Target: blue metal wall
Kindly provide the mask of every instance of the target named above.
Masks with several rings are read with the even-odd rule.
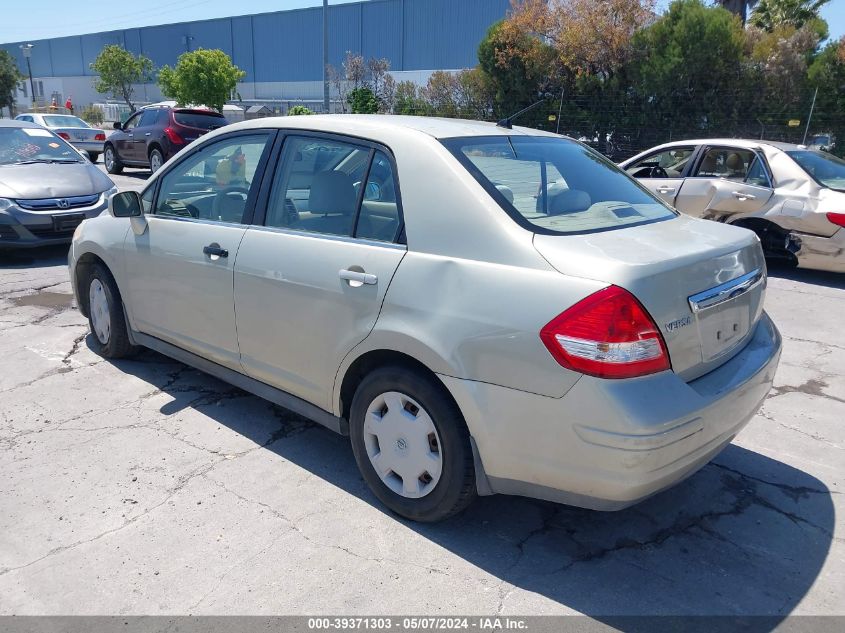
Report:
[[[218,48],[230,55],[236,65],[247,72],[246,82],[275,82],[320,80],[322,76],[322,7],[123,30],[69,37],[32,41],[32,72],[37,77],[61,77],[94,75],[89,66],[106,44],[118,44],[135,53],[142,53],[152,59],[156,66],[175,63],[179,53],[200,48]],[[392,71],[466,68],[477,64],[476,50],[489,25],[505,16],[511,0],[369,0],[371,1],[329,6],[329,62],[339,68],[347,50],[365,56],[390,59]],[[0,45],[16,58],[19,68],[27,72],[19,42]]]

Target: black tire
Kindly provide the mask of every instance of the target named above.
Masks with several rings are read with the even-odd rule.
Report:
[[[123,173],[124,166],[120,159],[118,154],[114,147],[110,144],[107,144],[104,149],[104,161],[106,169],[108,173],[117,175]]]
[[[469,432],[460,411],[442,384],[422,372],[400,366],[388,366],[373,371],[362,380],[354,395],[350,412],[350,435],[353,452],[361,474],[377,498],[396,514],[409,519],[422,522],[434,522],[446,519],[464,510],[476,498],[475,474]],[[367,409],[378,396],[391,391],[399,392],[418,402],[430,417],[439,437],[439,449],[442,454],[442,471],[439,480],[431,491],[422,497],[409,498],[392,491],[380,478],[368,456],[364,438],[364,425]]]
[[[127,328],[122,299],[113,277],[106,267],[101,264],[95,264],[91,269],[90,273],[81,285],[80,292],[86,302],[93,349],[96,353],[106,358],[115,359],[127,357],[137,353],[139,348],[130,343]],[[95,329],[95,318],[94,311],[96,307],[91,305],[90,297],[91,287],[96,282],[100,283],[108,305],[108,313],[110,325],[109,333],[105,341],[101,340],[100,336]]]
[[[98,152],[94,152],[88,151],[87,154],[91,162],[96,164],[98,160],[100,154]]]
[[[153,148],[149,154],[149,160],[150,170],[152,174],[159,170],[164,163],[164,158],[161,150],[157,148]]]

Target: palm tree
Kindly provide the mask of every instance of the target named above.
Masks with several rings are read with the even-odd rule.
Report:
[[[821,7],[831,0],[759,0],[751,16],[750,22],[756,27],[772,32],[777,26],[790,25],[799,28],[812,19],[818,18]]]

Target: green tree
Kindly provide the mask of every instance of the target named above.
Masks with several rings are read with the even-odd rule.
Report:
[[[94,82],[94,87],[97,92],[104,94],[109,94],[114,98],[123,99],[133,112],[136,108],[133,102],[134,84],[150,81],[154,65],[150,59],[142,55],[136,56],[117,45],[107,45],[89,67],[99,75]]]
[[[158,81],[164,95],[174,99],[181,105],[205,105],[220,112],[239,82],[247,74],[233,64],[231,58],[220,49],[200,49],[180,55],[174,68],[165,65],[160,71]]]
[[[786,25],[798,28],[811,21],[819,19],[819,10],[831,0],[759,0],[751,15],[750,21],[752,25],[770,32],[774,31],[777,27]]]
[[[421,97],[419,87],[412,81],[407,80],[399,82],[396,86],[394,101],[394,113],[405,115],[422,115],[426,114],[426,105],[424,101]]]
[[[288,116],[309,115],[315,114],[314,112],[305,106],[301,105],[297,105],[290,108],[287,112]]]
[[[13,57],[6,50],[0,50],[0,110],[4,107],[8,107],[11,114],[14,107],[15,99],[15,93],[18,83],[23,79],[23,75],[19,71]]]
[[[653,24],[639,32],[634,38],[635,56],[631,70],[633,86],[640,101],[644,124],[670,135],[686,134],[699,135],[728,126],[737,113],[736,93],[742,85],[745,38],[740,19],[723,8],[706,6],[699,0],[675,0],[664,15]]]
[[[351,113],[364,114],[378,113],[379,109],[379,103],[374,93],[370,88],[362,86],[351,90],[347,96],[347,103],[351,106]]]
[[[826,132],[832,132],[836,137],[836,146],[835,153],[841,156],[845,155],[845,36],[841,40],[828,44],[816,58],[813,62],[808,71],[809,82],[813,88],[818,88],[815,110],[813,117],[813,129]]]

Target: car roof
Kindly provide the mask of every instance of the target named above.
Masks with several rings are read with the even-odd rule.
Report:
[[[804,149],[807,147],[803,145],[775,141],[751,139],[723,138],[710,138],[708,139],[691,139],[680,141],[673,141],[656,147],[673,147],[681,145],[725,145],[751,149],[757,148],[764,145],[776,148],[785,151]]]
[[[549,132],[516,126],[511,129],[499,127],[494,123],[469,120],[401,115],[329,114],[331,115],[313,115],[270,117],[241,122],[226,126],[227,130],[275,127],[280,128],[293,128],[375,138],[391,135],[393,133],[413,131],[439,139],[455,137],[490,136],[560,136]]]
[[[42,129],[42,126],[31,122],[15,120],[13,119],[0,119],[0,127],[28,128],[37,128]]]

